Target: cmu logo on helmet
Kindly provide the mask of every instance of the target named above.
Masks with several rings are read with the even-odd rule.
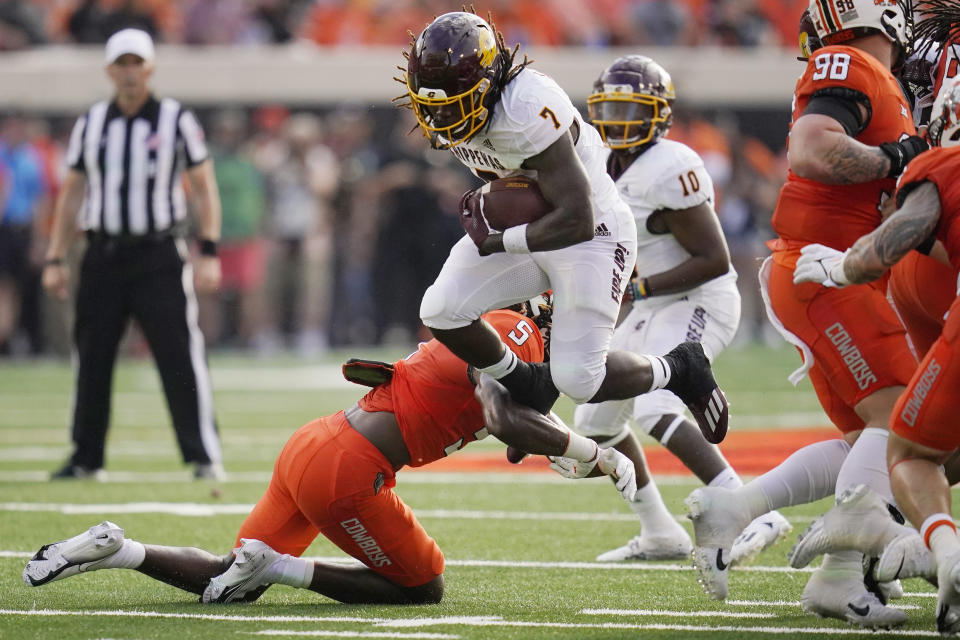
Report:
[[[493,63],[495,59],[497,51],[495,38],[491,30],[481,28],[478,32],[478,38],[480,65],[483,67],[490,67]]]

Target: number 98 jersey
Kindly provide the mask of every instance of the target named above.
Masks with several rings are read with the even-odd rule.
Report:
[[[798,81],[793,102],[792,122],[796,122],[803,114],[811,99],[820,95],[830,95],[868,105],[867,114],[861,131],[850,133],[855,139],[867,145],[876,146],[916,134],[909,106],[897,81],[888,69],[874,57],[857,48],[846,46],[828,46],[817,50],[809,59],[806,70]],[[879,207],[882,200],[893,192],[895,181],[887,178],[859,184],[831,185],[801,178],[790,172],[783,188],[772,220],[773,228],[783,240],[807,243],[817,242],[842,250],[850,246],[861,236],[875,229],[881,222]]]

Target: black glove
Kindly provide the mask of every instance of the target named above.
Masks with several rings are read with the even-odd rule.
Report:
[[[891,167],[887,177],[894,178],[899,177],[905,169],[908,163],[919,154],[929,149],[929,144],[922,138],[918,136],[911,136],[900,141],[883,143],[878,146],[890,159]]]
[[[477,246],[481,255],[490,255],[481,249],[483,241],[491,234],[486,221],[482,214],[482,194],[477,190],[471,190],[462,195],[459,205],[461,226]]]

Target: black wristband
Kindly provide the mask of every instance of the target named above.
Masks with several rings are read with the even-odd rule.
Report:
[[[907,162],[903,148],[898,142],[888,142],[878,145],[882,152],[887,155],[890,161],[890,168],[886,177],[893,178],[898,177],[903,171]]]
[[[209,239],[200,239],[199,242],[200,253],[202,256],[215,257],[217,256],[217,242]]]
[[[45,259],[43,264],[46,268],[46,266],[61,266],[64,262],[63,258],[49,258]]]

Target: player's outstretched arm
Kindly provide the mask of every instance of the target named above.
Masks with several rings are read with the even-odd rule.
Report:
[[[632,499],[636,491],[636,470],[631,460],[613,448],[600,448],[594,441],[574,433],[554,413],[546,416],[526,406],[513,401],[505,387],[491,377],[484,374],[480,376],[475,394],[483,409],[485,424],[489,432],[507,444],[532,454],[546,455],[552,460],[551,468],[568,478],[579,478],[597,475],[610,475],[615,481],[618,489],[627,500]]]
[[[941,208],[938,191],[934,183],[926,182],[911,191],[907,196],[902,206],[877,229],[857,240],[852,248],[844,252],[816,244],[804,247],[794,273],[794,283],[815,282],[830,286],[841,286],[870,282],[877,279],[911,250],[922,244],[934,231],[940,216]]]
[[[531,454],[561,456],[567,451],[569,443],[569,435],[567,431],[561,430],[555,422],[548,417],[529,407],[513,401],[508,390],[494,378],[485,374],[480,374],[475,392],[475,396],[483,408],[484,423],[490,433],[503,442]],[[591,458],[595,452],[596,444],[587,452]]]
[[[858,240],[844,260],[844,272],[850,281],[859,283],[875,280],[900,260],[911,250],[923,243],[934,231],[940,216],[941,208],[939,193],[935,184],[926,182],[911,191],[907,196],[902,206],[876,230]]]

